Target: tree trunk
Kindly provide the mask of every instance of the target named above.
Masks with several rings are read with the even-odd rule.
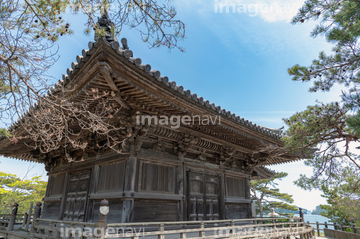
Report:
[[[259,210],[260,218],[264,217],[263,216],[263,209],[262,205],[261,200],[257,199],[259,200],[257,200],[259,205]]]

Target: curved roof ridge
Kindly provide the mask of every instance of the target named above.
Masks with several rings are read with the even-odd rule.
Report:
[[[76,62],[71,62],[71,68],[67,68],[66,74],[63,74],[61,79],[49,90],[47,94],[50,95],[57,91],[61,86],[65,86],[69,83],[84,64],[88,61],[90,57],[96,50],[102,42],[114,49],[117,53],[127,59],[129,63],[131,63],[150,76],[154,77],[155,80],[171,88],[173,91],[186,97],[190,100],[214,111],[235,121],[240,124],[256,131],[260,133],[274,138],[280,140],[282,131],[280,130],[273,129],[255,124],[227,110],[220,107],[201,97],[180,85],[177,85],[175,81],[170,81],[167,76],[162,76],[159,70],[151,70],[151,65],[147,64],[142,64],[142,59],[133,57],[133,52],[129,49],[126,37],[121,39],[121,46],[116,38],[112,38],[107,36],[102,37],[98,37],[95,42],[90,41],[88,44],[88,50],[82,49],[82,55],[76,55]],[[37,105],[36,103],[16,121],[8,128],[12,130],[19,125],[21,120],[33,110]]]

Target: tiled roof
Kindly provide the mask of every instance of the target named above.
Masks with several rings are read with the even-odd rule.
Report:
[[[170,81],[167,76],[161,76],[160,71],[155,70],[151,70],[151,65],[147,64],[142,64],[142,59],[133,57],[133,52],[129,49],[126,38],[121,38],[121,46],[117,39],[109,32],[105,36],[101,37],[95,36],[96,42],[88,42],[88,50],[82,50],[82,55],[78,55],[76,58],[76,62],[71,62],[71,68],[68,68],[66,72],[58,83],[54,85],[48,93],[49,94],[53,93],[63,86],[67,85],[75,76],[83,65],[88,61],[91,56],[101,44],[100,42],[102,41],[109,46],[121,56],[134,65],[140,70],[146,72],[149,76],[153,77],[154,81],[159,81],[166,87],[171,88],[175,94],[180,94],[186,96],[189,100],[212,110],[226,117],[234,120],[238,123],[262,134],[279,140],[281,137],[281,130],[267,128],[253,123],[239,116],[208,101],[180,85],[177,85],[175,81]],[[29,115],[30,109],[16,121],[8,130],[13,130],[20,124],[20,120],[27,115]],[[106,15],[104,15],[98,20],[109,24],[112,24]],[[32,107],[36,107],[36,105]]]

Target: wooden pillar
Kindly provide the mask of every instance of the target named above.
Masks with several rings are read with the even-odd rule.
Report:
[[[163,233],[165,231],[164,224],[159,224],[159,229],[158,229],[160,233],[158,236],[158,239],[165,239],[165,235],[161,233]]]
[[[252,177],[248,175],[246,179],[245,180],[245,198],[247,199],[251,199],[250,194],[250,177]],[[248,207],[248,218],[251,217],[251,203],[249,203],[247,207]]]
[[[199,235],[200,236],[198,237],[205,238],[204,224],[203,220],[200,225]]]
[[[186,196],[186,192],[188,192],[188,174],[187,176],[188,171],[184,163],[182,164],[183,182],[183,191],[184,195],[183,200],[183,221],[187,221],[188,219],[188,198]]]
[[[224,220],[226,219],[225,202],[226,204],[225,199],[226,195],[225,194],[225,186],[226,188],[225,179],[225,173],[224,171],[221,175],[220,180],[220,196],[219,205],[220,215],[220,219]]]
[[[132,221],[132,216],[134,204],[134,197],[135,187],[137,172],[137,159],[135,156],[131,156],[127,159],[126,163],[125,174],[124,195],[125,195],[123,203],[122,218],[122,223],[127,223]]]
[[[65,209],[66,203],[66,199],[68,187],[69,181],[69,174],[70,173],[66,172],[62,194],[61,202],[60,207],[58,219],[61,220],[63,219],[63,214]]]
[[[23,218],[22,224],[21,228],[24,229],[28,218],[29,213],[26,211],[25,212]]]
[[[90,192],[93,193],[97,193],[98,191],[98,186],[100,170],[100,166],[97,164],[93,166],[91,179]]]
[[[248,175],[245,181],[246,181],[245,190],[245,197],[246,199],[250,199],[250,176]]]
[[[26,222],[25,231],[28,231],[29,229],[29,227],[31,219],[33,207],[33,203],[30,203],[30,209],[29,207],[28,217]]]
[[[98,219],[94,218],[94,210],[95,200],[91,200],[90,197],[91,194],[95,194],[98,192],[98,188],[100,172],[100,167],[98,164],[94,164],[96,165],[93,165],[91,174],[90,183],[89,197],[87,205],[87,210],[85,222],[97,222],[95,221]]]
[[[320,231],[319,226],[319,222],[316,222],[316,225],[318,237],[320,237]]]
[[[41,214],[41,207],[42,203],[38,202],[37,201],[36,206],[34,212],[31,228],[30,233],[30,238],[35,238],[32,236],[34,232],[36,233],[38,229],[37,230],[37,225],[38,223],[36,219],[39,218],[40,218]]]
[[[105,238],[105,236],[107,225],[107,215],[109,212],[109,206],[108,208],[109,202],[105,199],[104,199],[100,202],[99,215],[97,223],[96,230],[98,230],[97,234],[99,237],[100,238]]]
[[[36,205],[33,217],[34,219],[39,218],[40,218],[41,214],[41,208],[42,204],[41,202],[37,202]]]
[[[10,219],[7,230],[10,231],[12,231],[15,224],[18,208],[19,204],[15,203],[12,209],[12,211]]]
[[[52,183],[53,179],[53,175],[50,174],[48,178],[48,182],[46,187],[45,196],[46,197],[50,196],[50,192],[52,187],[53,187]]]
[[[185,199],[184,182],[186,173],[184,173],[185,168],[183,162],[182,165],[177,167],[176,170],[176,180],[175,193],[179,195],[182,195],[182,200],[178,202],[177,214],[177,220],[180,221],[185,221],[185,214],[184,210],[186,198]]]
[[[344,225],[342,223],[341,225],[340,223],[341,231],[345,231]]]
[[[356,225],[354,224],[352,224],[352,229],[353,233],[357,234],[355,233],[357,233]]]

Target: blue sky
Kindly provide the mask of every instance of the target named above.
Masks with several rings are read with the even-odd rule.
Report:
[[[216,4],[225,2],[230,0],[183,0],[174,2],[177,8],[179,18],[186,23],[186,39],[179,44],[186,49],[186,53],[182,53],[177,50],[157,49],[149,49],[147,45],[141,41],[137,31],[124,29],[117,38],[127,37],[130,49],[134,52],[134,56],[138,57],[165,76],[213,103],[257,124],[278,129],[283,126],[282,118],[290,116],[296,112],[304,109],[308,105],[314,104],[316,100],[325,101],[333,101],[341,94],[339,89],[326,93],[308,93],[309,83],[292,82],[290,77],[287,73],[287,69],[295,64],[309,65],[318,55],[321,50],[330,51],[331,47],[323,38],[312,39],[309,35],[315,23],[305,23],[301,25],[291,25],[289,21],[303,1],[299,0],[245,0],[231,1],[238,4],[235,13],[216,12]],[[87,49],[87,43],[93,39],[93,33],[86,37],[83,33],[85,20],[79,16],[70,15],[66,16],[75,32],[73,36],[64,37],[58,42],[60,59],[48,73],[58,80],[83,49]],[[291,183],[298,178],[299,173],[311,174],[311,169],[304,166],[302,162],[291,164],[272,166],[273,170],[289,172],[288,178],[279,184],[281,190],[293,195],[296,205],[309,209],[314,209],[318,204],[326,202],[317,191],[305,192]],[[27,170],[29,163],[17,160],[0,158],[0,170],[23,175]],[[29,175],[42,174],[45,178],[46,173],[41,164],[35,164],[34,168]]]

